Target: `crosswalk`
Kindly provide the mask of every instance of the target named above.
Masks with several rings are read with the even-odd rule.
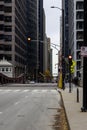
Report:
[[[0,93],[25,93],[29,92],[34,93],[49,93],[47,92],[53,93],[55,93],[58,92],[54,89],[49,89],[51,90],[45,89],[32,89],[34,90],[28,89],[0,89]]]

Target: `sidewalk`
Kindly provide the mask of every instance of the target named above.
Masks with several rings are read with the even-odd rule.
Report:
[[[82,89],[83,88],[79,87],[79,102],[77,102],[77,88],[75,87],[74,86],[72,90],[70,94],[69,92],[69,87],[65,87],[67,88],[64,90],[60,90],[59,88],[60,93],[61,92],[64,105],[66,113],[67,118],[70,128],[70,130],[87,130],[87,112],[81,112],[82,102],[83,97],[82,95],[83,91],[82,93]]]

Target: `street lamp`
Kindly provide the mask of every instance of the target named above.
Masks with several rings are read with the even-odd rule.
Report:
[[[28,39],[29,43],[30,41],[34,42],[38,42],[37,41],[43,44],[48,43],[45,41],[38,40],[34,39],[36,40],[30,38],[29,36]],[[56,47],[60,47],[61,46],[53,43],[50,43],[52,47],[58,51],[60,50]]]
[[[51,8],[56,8],[61,11],[62,11],[62,88],[65,89],[64,81],[65,77],[65,65],[64,52],[64,9],[62,8],[60,8],[56,6],[51,6]]]
[[[55,6],[51,6],[51,8],[56,8],[62,11],[63,9],[60,8]]]
[[[29,37],[27,38],[28,42],[37,42],[37,51],[36,56],[37,56],[35,69],[34,74],[35,74],[34,78],[35,77],[36,82],[38,82],[38,78],[37,80],[38,74],[38,62],[39,64],[38,59],[38,44],[39,40],[37,39],[33,40],[33,39],[30,38],[32,37]]]

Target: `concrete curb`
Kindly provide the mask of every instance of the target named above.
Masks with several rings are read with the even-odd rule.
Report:
[[[66,119],[68,126],[68,130],[71,130],[68,118],[66,113],[66,109],[65,108],[63,99],[62,95],[61,90],[58,90],[57,88],[57,90],[59,93],[61,97],[62,103],[62,105],[64,109]]]

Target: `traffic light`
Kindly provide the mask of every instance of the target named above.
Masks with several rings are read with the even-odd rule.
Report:
[[[70,54],[68,57],[69,62],[69,66],[72,66],[73,62],[72,61],[72,56]]]
[[[31,39],[32,38],[28,37],[28,41],[31,41]]]

